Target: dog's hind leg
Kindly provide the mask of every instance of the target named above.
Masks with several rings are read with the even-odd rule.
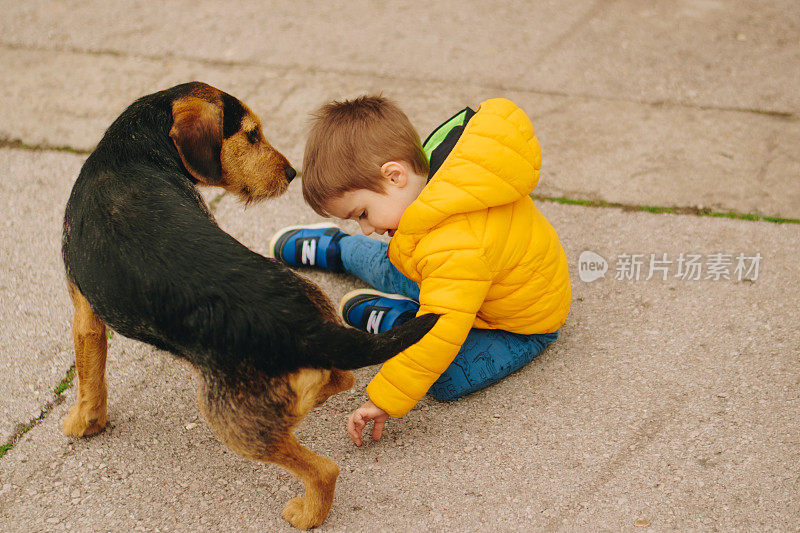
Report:
[[[107,348],[106,326],[94,312],[86,299],[74,285],[70,284],[69,289],[74,308],[72,330],[75,352],[75,358],[78,377],[78,388],[77,401],[63,421],[63,432],[67,435],[77,437],[92,435],[103,430],[107,422],[107,389],[105,379]]]
[[[278,464],[303,481],[305,488],[305,495],[291,499],[284,508],[282,516],[294,526],[301,529],[308,529],[322,524],[330,510],[333,501],[339,468],[333,461],[312,452],[300,444],[290,430],[277,439],[269,454],[264,460]],[[321,405],[333,394],[350,389],[355,382],[352,372],[335,369],[328,370],[302,369],[289,376],[288,382],[295,400],[288,411],[294,411],[296,419],[303,419],[314,406]]]
[[[332,505],[339,469],[333,461],[312,452],[301,445],[293,434],[293,429],[315,405],[322,403],[329,395],[353,386],[353,378],[350,372],[313,369],[302,369],[292,374],[270,378],[249,371],[247,379],[229,381],[217,374],[207,371],[202,373],[203,380],[199,394],[200,408],[213,429],[225,444],[238,454],[252,460],[278,464],[300,479],[305,484],[305,495],[290,500],[284,508],[283,517],[298,529],[308,529],[322,524]]]
[[[276,444],[274,451],[264,460],[278,464],[303,481],[305,488],[305,496],[292,498],[286,505],[281,516],[299,529],[306,529],[322,525],[329,512],[333,501],[336,481],[339,473],[339,467],[331,460],[316,454],[299,444],[297,440],[293,434],[289,433]]]

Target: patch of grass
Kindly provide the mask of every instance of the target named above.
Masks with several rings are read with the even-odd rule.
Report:
[[[53,408],[63,402],[64,398],[62,395],[70,386],[75,376],[76,369],[73,364],[67,371],[65,376],[57,386],[53,390],[54,397],[45,404],[40,413],[37,417],[27,423],[20,424],[18,425],[9,441],[4,444],[0,445],[0,459],[16,445],[26,433],[44,420]]]
[[[766,221],[776,223],[799,223],[800,221],[796,219],[789,219],[778,217],[764,216],[766,217],[762,217],[764,221]]]
[[[666,213],[673,214],[675,213],[675,209],[666,207],[652,206],[642,206],[641,209],[642,211],[649,212],[655,214],[662,214]]]
[[[208,202],[208,206],[212,213],[214,213],[217,206],[220,202],[225,196],[227,192],[222,192],[210,201]]]
[[[33,151],[55,151],[66,152],[81,155],[89,155],[93,150],[80,149],[65,145],[59,146],[44,144],[31,145],[24,142],[19,139],[9,139],[4,137],[0,137],[0,148],[9,148]]]
[[[76,369],[74,365],[68,370],[64,379],[56,386],[54,390],[54,394],[58,395],[62,394],[65,390],[69,388],[74,378]]]
[[[568,205],[576,205],[588,207],[616,208],[631,212],[647,212],[655,214],[672,214],[726,218],[750,221],[761,221],[779,224],[800,224],[800,219],[778,217],[774,216],[763,216],[750,213],[723,212],[715,211],[706,208],[690,207],[675,207],[636,205],[596,200],[573,199],[564,197],[550,197],[538,195],[530,195],[534,200],[547,201]]]

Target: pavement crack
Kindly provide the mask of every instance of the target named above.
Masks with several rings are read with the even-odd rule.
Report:
[[[552,202],[569,205],[600,208],[615,208],[630,212],[648,212],[654,214],[672,214],[736,219],[740,220],[769,222],[781,224],[800,224],[800,219],[727,211],[719,211],[693,206],[656,206],[631,204],[593,199],[571,198],[563,196],[549,196],[533,194],[531,196],[534,200]],[[79,149],[67,146],[56,146],[45,144],[28,144],[18,139],[11,140],[0,135],[0,149],[7,148],[34,151],[46,151],[67,152],[82,155],[90,155],[93,150]],[[225,190],[207,203],[212,215],[216,210],[217,206],[226,195]],[[765,165],[771,164],[770,158]],[[765,173],[765,168],[761,168],[761,172]]]
[[[83,149],[65,145],[53,145],[45,143],[35,144],[30,144],[25,142],[18,138],[10,138],[4,135],[0,134],[0,148],[7,148],[34,151],[49,151],[66,152],[81,155],[88,155],[94,150]]]
[[[593,501],[598,492],[614,478],[617,472],[631,462],[637,450],[652,443],[668,424],[674,421],[690,397],[689,395],[670,395],[670,401],[665,406],[643,419],[630,436],[606,462],[598,470],[598,474],[588,484],[577,490],[571,500],[577,503],[570,507],[554,519],[544,531],[557,531],[567,526],[567,522],[583,511],[582,502]]]
[[[280,97],[278,102],[269,110],[270,113],[275,114],[281,109],[286,101],[295,93],[302,87],[302,83],[298,81],[291,84],[288,90]]]
[[[215,214],[217,206],[226,195],[228,191],[223,191],[216,196],[208,202],[208,207],[212,214]]]
[[[67,370],[64,378],[61,381],[53,390],[51,399],[47,401],[40,411],[39,415],[26,423],[22,423],[18,425],[10,439],[5,443],[0,445],[0,459],[12,449],[13,449],[26,433],[45,420],[53,409],[64,401],[64,392],[70,387],[75,376],[76,368],[74,364]]]
[[[281,74],[294,71],[310,75],[325,74],[344,76],[367,76],[373,79],[389,81],[395,83],[432,83],[449,84],[454,81],[448,78],[433,76],[396,76],[368,69],[355,69],[325,68],[295,64],[286,65],[255,61],[241,61],[191,57],[178,54],[145,54],[129,53],[111,49],[90,50],[78,47],[50,47],[25,45],[0,41],[0,48],[23,51],[78,54],[101,57],[106,56],[160,62],[167,60],[175,60],[217,67],[239,67],[271,69]],[[475,86],[482,88],[487,92],[511,92],[569,98],[578,98],[592,101],[626,103],[656,107],[668,106],[706,111],[721,111],[754,114],[785,120],[795,121],[800,119],[800,115],[793,111],[780,111],[734,106],[703,104],[670,100],[649,100],[610,96],[588,93],[575,93],[502,83],[476,83]],[[579,29],[582,23],[591,19],[604,4],[597,4],[597,7],[591,9],[574,26]]]
[[[559,35],[540,53],[540,57],[546,58],[563,45],[588,23],[591,20],[597,16],[600,11],[607,9],[612,2],[605,1],[595,2],[583,15],[582,15],[564,32]]]
[[[779,142],[778,136],[774,133],[767,139],[767,156],[761,165],[757,172],[757,181],[762,183],[766,176],[768,170],[777,157],[776,152]]]
[[[660,206],[629,204],[602,200],[593,200],[574,198],[550,196],[531,194],[532,198],[537,201],[544,201],[570,205],[599,208],[614,208],[629,212],[646,212],[654,214],[672,214],[702,217],[725,218],[757,222],[769,222],[779,224],[800,224],[800,219],[761,215],[750,213],[742,213],[731,211],[719,211],[693,206]]]

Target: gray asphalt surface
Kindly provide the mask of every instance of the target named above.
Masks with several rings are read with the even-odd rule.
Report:
[[[8,531],[106,531],[291,530],[279,513],[302,486],[281,468],[241,460],[218,441],[197,411],[192,369],[165,353],[115,334],[110,343],[108,369],[110,426],[91,439],[67,439],[59,424],[74,399],[77,383],[54,395],[73,362],[69,304],[59,254],[62,209],[81,164],[110,122],[136,97],[191,79],[204,80],[239,97],[261,116],[269,140],[300,168],[308,114],[326,100],[380,91],[398,101],[423,135],[459,108],[497,95],[512,98],[531,116],[544,149],[541,197],[625,204],[625,209],[537,202],[558,231],[568,256],[573,285],[573,309],[560,339],[530,365],[486,390],[449,404],[426,399],[404,419],[390,421],[383,441],[355,449],[345,433],[345,416],[366,399],[363,389],[376,368],[358,370],[356,387],[315,410],[297,432],[303,443],[341,465],[336,500],[322,531],[705,530],[800,530],[800,265],[800,225],[643,212],[643,206],[693,208],[800,219],[800,96],[800,8],[793,2],[674,1],[556,2],[323,3],[173,2],[0,2],[0,96],[0,190],[2,262],[0,280],[0,446],[22,437],[0,460],[0,529]],[[220,226],[257,252],[264,253],[272,233],[284,225],[318,221],[294,184],[284,197],[245,209],[228,195],[213,201]],[[700,254],[706,278],[715,253],[731,258],[727,279],[686,280],[676,275],[680,255]],[[353,277],[303,271],[337,301],[346,291],[364,285]],[[578,257],[588,249],[605,259],[609,269],[601,280],[582,282]],[[734,270],[737,256],[761,256],[756,280],[741,279]],[[622,279],[624,260],[639,253],[644,266],[638,280]],[[669,259],[667,281],[649,273],[650,256]]]

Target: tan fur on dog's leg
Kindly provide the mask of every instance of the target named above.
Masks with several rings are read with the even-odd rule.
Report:
[[[352,372],[335,369],[328,370],[322,369],[302,369],[288,376],[288,382],[297,399],[292,404],[292,410],[299,420],[305,417],[313,407],[322,405],[332,395],[349,389],[356,383]]]
[[[275,463],[285,468],[303,482],[305,487],[305,496],[291,499],[284,508],[282,516],[296,528],[305,529],[322,525],[332,505],[339,469],[337,465],[331,460],[316,454],[299,444],[295,436],[290,432],[275,442],[269,455],[264,460]],[[351,388],[355,382],[352,372],[335,369],[329,370],[303,369],[289,376],[288,382],[297,399],[292,406],[298,419],[304,418],[312,407],[323,404],[331,395]]]
[[[322,403],[332,394],[351,387],[354,380],[351,372],[322,369],[302,369],[291,374],[269,378],[256,371],[242,372],[243,378],[229,381],[209,372],[203,372],[201,387],[198,397],[201,411],[215,432],[228,447],[240,455],[249,459],[278,464],[300,479],[305,484],[305,495],[288,501],[282,516],[296,528],[307,529],[323,523],[332,505],[339,469],[333,461],[315,454],[299,444],[292,431],[314,406]]]
[[[299,444],[296,438],[290,432],[276,447],[273,453],[266,459],[285,468],[301,480],[305,486],[305,495],[291,499],[286,505],[281,515],[295,527],[301,529],[307,529],[321,525],[329,513],[334,497],[336,481],[339,473],[339,467],[332,461],[316,454]]]
[[[63,421],[63,432],[67,435],[77,437],[92,435],[103,430],[107,422],[106,402],[107,398],[107,389],[105,379],[107,348],[106,326],[94,312],[89,303],[76,287],[70,284],[69,289],[74,308],[72,330],[75,352],[75,358],[78,377],[78,392],[77,401]]]
[[[329,380],[321,389],[318,396],[319,396],[318,405],[320,405],[326,401],[329,397],[337,393],[351,389],[355,383],[355,379],[353,373],[349,371],[344,371],[337,369],[332,369]]]

